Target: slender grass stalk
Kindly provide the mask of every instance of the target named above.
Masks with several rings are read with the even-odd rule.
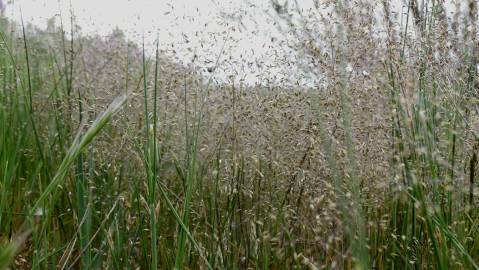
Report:
[[[156,205],[156,182],[157,178],[156,173],[156,123],[157,107],[156,103],[157,87],[158,57],[158,51],[156,52],[155,67],[154,95],[153,106],[154,122],[151,128],[149,119],[150,115],[148,108],[148,95],[147,80],[148,82],[147,65],[145,53],[144,39],[143,41],[142,51],[143,83],[144,104],[145,110],[145,137],[146,141],[144,153],[145,157],[145,162],[147,173],[148,199],[148,204],[150,223],[150,236],[151,260],[150,269],[157,269],[158,265],[157,235],[156,228],[157,228],[156,221],[155,207]]]
[[[87,244],[90,237],[90,232],[92,223],[91,218],[91,213],[88,209],[90,206],[89,202],[90,194],[88,191],[88,185],[85,177],[83,164],[84,162],[83,153],[79,153],[76,164],[76,183],[77,205],[77,214],[79,219],[85,219],[85,222],[82,222],[80,226],[80,241],[79,241],[81,249],[85,248]],[[91,251],[89,247],[82,258],[82,268],[87,270],[87,266],[90,265],[91,257]],[[80,92],[79,95],[79,122],[83,123],[82,116],[83,113]]]
[[[157,203],[156,194],[157,168],[157,164],[158,160],[157,155],[157,110],[158,110],[157,105],[158,79],[159,52],[158,48],[159,44],[159,40],[157,39],[157,44],[155,58],[154,90],[153,101],[153,118],[152,143],[149,150],[149,157],[151,157],[149,164],[150,164],[150,174],[148,186],[149,195],[150,221],[151,239],[152,269],[157,269],[158,265],[157,232],[157,217],[155,212],[155,208]]]
[[[25,29],[23,21],[23,17],[21,20],[24,47],[25,51],[26,66],[27,74],[27,82],[28,90],[29,106],[30,122],[34,133],[35,139],[36,144],[39,155],[42,162],[45,163],[45,160],[40,140],[35,122],[34,118],[33,95],[32,84],[31,79],[29,50],[28,49]]]

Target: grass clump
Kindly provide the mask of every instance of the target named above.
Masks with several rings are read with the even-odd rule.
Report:
[[[72,19],[72,32],[66,33],[62,26],[40,31],[27,24],[16,25],[2,18],[0,54],[0,269],[248,269],[419,269],[477,269],[479,260],[477,191],[477,161],[479,116],[477,93],[477,8],[473,1],[450,16],[443,1],[405,1],[402,14],[394,12],[398,7],[395,1],[383,1],[379,4],[364,0],[317,3],[312,9],[302,10],[299,2],[282,5],[273,1],[269,14],[295,55],[294,66],[312,80],[307,86],[267,83],[252,86],[233,79],[228,83],[215,81],[215,70],[221,70],[229,53],[224,45],[207,80],[196,67],[180,65],[163,54],[157,41],[154,53],[127,41],[119,29],[105,38],[79,35]],[[275,66],[292,66],[282,58],[271,60]]]

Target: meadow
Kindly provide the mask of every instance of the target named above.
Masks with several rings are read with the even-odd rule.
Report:
[[[272,9],[290,47],[300,54],[295,67],[318,78],[305,87],[293,83],[255,84],[211,80],[227,59],[228,52],[221,51],[207,75],[192,66],[182,65],[163,54],[161,48],[151,50],[126,39],[119,29],[107,37],[81,35],[75,30],[73,17],[44,29],[0,17],[0,269],[479,269],[479,221],[478,198],[479,104],[477,1],[457,1],[449,15],[443,0],[404,1],[403,13],[394,12],[392,1],[317,1],[316,9],[304,11],[272,1]],[[276,65],[290,66],[279,59],[270,59]],[[71,31],[65,31],[64,23],[72,24]]]

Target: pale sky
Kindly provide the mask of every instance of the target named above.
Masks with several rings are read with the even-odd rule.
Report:
[[[222,67],[224,73],[217,76],[235,75],[236,79],[243,78],[250,82],[255,82],[257,73],[274,74],[275,77],[281,76],[278,68],[273,65],[268,65],[268,59],[285,57],[289,54],[279,43],[283,37],[273,25],[271,0],[13,0],[7,1],[3,0],[7,3],[5,13],[9,17],[19,21],[21,12],[25,21],[44,28],[48,19],[56,16],[57,22],[60,14],[68,31],[71,12],[75,15],[76,23],[81,26],[83,34],[94,34],[108,35],[116,26],[124,31],[128,39],[135,41],[140,45],[143,37],[150,52],[153,52],[153,44],[158,36],[162,48],[174,48],[179,61],[187,62],[193,59],[193,55],[197,55],[196,65],[207,67],[213,65],[220,50],[226,40],[225,52],[224,57],[232,57]],[[314,0],[297,0],[304,9],[312,8]],[[401,0],[396,0],[396,8],[399,13],[401,9]],[[463,0],[447,0],[448,3]],[[286,0],[275,0],[281,4]]]
[[[237,0],[98,0],[16,0],[8,2],[5,14],[9,17],[19,21],[22,13],[23,20],[44,29],[49,18],[55,17],[58,24],[60,13],[65,27],[69,31],[70,15],[72,10],[75,16],[76,22],[81,28],[83,34],[93,34],[108,35],[116,26],[125,32],[127,38],[140,44],[144,36],[147,48],[152,52],[154,41],[159,38],[161,47],[165,48],[173,44],[180,61],[188,62],[196,55],[198,64],[206,67],[213,65],[225,41],[225,57],[231,56],[239,62],[241,56],[250,60],[260,61],[271,51],[271,47],[278,46],[271,42],[271,36],[275,36],[274,29],[263,12],[268,9],[270,4],[269,0],[254,1],[255,7],[250,8],[245,1]],[[258,71],[250,70],[242,70],[232,66],[233,61],[229,61],[230,67],[224,67],[232,74],[238,72],[237,77],[243,77],[249,81],[255,81],[254,74]],[[246,16],[254,16],[258,24],[254,25],[250,19],[240,20]],[[248,14],[236,11],[248,9]]]

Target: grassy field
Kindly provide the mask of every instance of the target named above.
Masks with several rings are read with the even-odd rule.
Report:
[[[329,10],[329,16],[318,15],[317,20],[298,23],[273,4],[291,46],[303,54],[300,67],[321,77],[321,84],[311,88],[282,85],[252,85],[215,82],[193,68],[177,64],[163,55],[158,47],[153,53],[126,40],[119,30],[106,37],[88,37],[53,26],[43,31],[23,23],[17,25],[1,17],[0,64],[0,269],[412,269],[479,269],[479,223],[477,174],[479,143],[479,86],[478,75],[477,4],[473,1],[449,18],[441,1],[426,1],[423,8],[410,0],[403,15],[393,13],[389,2],[357,1],[356,5],[343,0],[317,7]],[[216,69],[220,69],[228,52],[219,53]],[[374,10],[383,14],[375,19]]]

